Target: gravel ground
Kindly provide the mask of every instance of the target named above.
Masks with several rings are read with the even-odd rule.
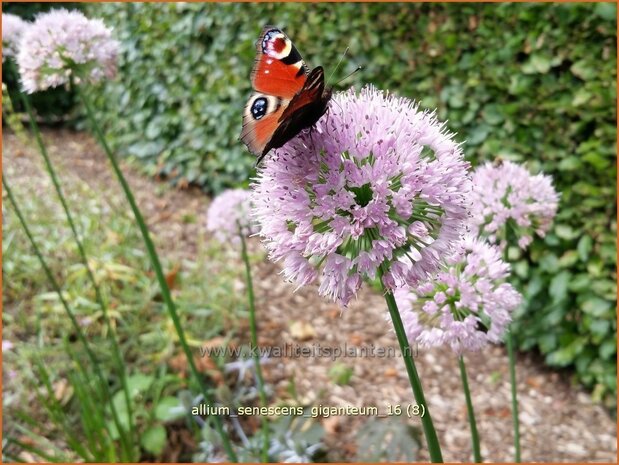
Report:
[[[342,347],[367,350],[382,348],[394,356],[323,357],[275,357],[264,366],[267,382],[274,387],[276,399],[288,398],[292,379],[297,395],[305,403],[327,406],[379,407],[379,413],[385,413],[388,405],[408,405],[412,398],[401,358],[397,356],[397,343],[385,318],[386,310],[383,298],[370,289],[363,289],[358,298],[343,312],[335,305],[318,297],[314,289],[302,289],[295,292],[293,286],[283,283],[277,266],[264,261],[256,265],[255,280],[261,346],[299,345],[311,348]],[[592,403],[589,394],[570,381],[569,374],[550,370],[535,355],[519,354],[517,369],[519,385],[522,461],[555,462],[616,462],[616,421],[601,407]],[[192,258],[195,251],[195,237],[202,232],[202,219],[209,200],[197,189],[162,189],[161,185],[127,167],[125,171],[163,254],[173,257]],[[482,446],[482,455],[488,461],[508,462],[513,459],[512,435],[507,357],[503,347],[493,347],[483,353],[467,356],[466,361]],[[469,433],[464,397],[461,390],[457,360],[448,349],[416,352],[416,361],[446,461],[471,461]],[[62,166],[62,176],[65,182],[76,175],[96,190],[118,189],[102,152],[87,134],[64,131],[47,131],[45,135],[52,158]],[[329,459],[351,460],[356,456],[355,432],[370,418],[362,415],[334,417],[321,420],[326,430]],[[9,180],[32,183],[42,176],[40,157],[32,150],[23,148],[12,134],[5,134],[3,140],[4,171]],[[348,384],[338,385],[333,382],[330,370],[344,365],[353,371]],[[200,219],[195,225],[181,221],[185,214],[197,214]],[[420,420],[403,416],[398,419],[420,429]],[[422,444],[418,460],[428,460],[427,452]],[[253,250],[260,250],[259,240],[253,239],[250,245]]]

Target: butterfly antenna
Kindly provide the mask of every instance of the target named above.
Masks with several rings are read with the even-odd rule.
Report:
[[[358,65],[356,69],[335,83],[334,86],[338,85],[338,84],[354,75],[354,74],[363,69],[363,67],[362,65]]]
[[[350,47],[347,47],[340,58],[337,64],[331,73],[327,81],[327,86],[336,71],[338,69],[342,62],[344,58],[347,54],[349,50]]]

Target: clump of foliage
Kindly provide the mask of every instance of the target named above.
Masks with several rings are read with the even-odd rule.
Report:
[[[117,457],[118,434],[104,435],[105,424],[115,432],[110,416],[110,406],[84,358],[83,350],[57,295],[47,280],[11,206],[7,200],[2,247],[4,275],[10,278],[3,281],[3,316],[4,338],[9,344],[3,354],[5,375],[4,408],[9,418],[20,419],[6,430],[11,446],[5,452],[12,455],[24,450],[48,461],[106,461]],[[136,456],[160,456],[169,441],[165,425],[174,419],[168,411],[177,405],[177,393],[187,387],[186,366],[178,352],[176,334],[163,309],[161,296],[133,220],[118,192],[108,191],[104,197],[97,188],[59,169],[67,200],[75,215],[88,260],[110,310],[109,314],[127,364],[129,390],[132,396],[133,421],[137,425]],[[56,280],[61,284],[64,299],[68,302],[110,380],[110,390],[122,424],[128,426],[129,420],[103,316],[60,205],[45,174],[35,177],[22,174],[23,166],[12,164],[5,173],[29,223],[30,229]],[[164,263],[181,316],[190,344],[197,346],[224,333],[234,339],[245,300],[234,292],[234,283],[241,275],[216,244],[198,240],[195,260],[168,258]],[[68,451],[52,447],[51,437],[68,445]],[[78,430],[90,440],[84,444],[75,439]],[[28,438],[31,446],[17,438]],[[95,434],[92,444],[89,434]]]

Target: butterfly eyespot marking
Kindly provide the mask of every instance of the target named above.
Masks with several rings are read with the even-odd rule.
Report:
[[[262,50],[264,54],[280,60],[290,55],[293,47],[291,42],[279,29],[272,29],[264,34],[264,37],[262,43]]]
[[[263,97],[258,97],[253,103],[250,110],[253,118],[256,120],[260,120],[267,112],[268,107],[268,103],[267,99]]]

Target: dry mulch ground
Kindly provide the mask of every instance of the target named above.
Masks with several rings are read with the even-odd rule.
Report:
[[[588,393],[569,381],[569,374],[550,370],[536,356],[520,353],[517,368],[519,383],[522,461],[587,461],[616,462],[616,422],[602,407],[593,404]],[[385,318],[386,310],[383,298],[369,289],[363,289],[358,298],[343,312],[334,304],[319,298],[314,289],[303,289],[293,292],[293,286],[282,282],[278,266],[265,261],[256,265],[255,278],[260,330],[260,345],[265,346],[281,346],[288,344],[329,347],[382,347],[397,351],[397,343]],[[334,361],[329,357],[292,357],[273,359],[264,366],[267,381],[278,395],[285,395],[293,378],[297,395],[307,403],[326,406],[377,406],[383,413],[387,405],[410,404],[412,397],[401,357],[344,357]],[[127,168],[125,172],[162,252],[166,256],[192,258],[197,235],[203,234],[203,219],[209,199],[196,189],[181,190],[167,189],[161,194],[161,184]],[[513,461],[512,433],[507,357],[503,347],[493,347],[483,353],[467,356],[466,360],[482,445],[482,454],[488,461]],[[419,351],[416,361],[446,461],[470,461],[470,438],[464,399],[461,388],[457,360],[449,350]],[[65,181],[76,175],[97,190],[119,189],[103,153],[88,134],[63,131],[46,131],[45,136],[53,161],[63,167],[62,174]],[[3,141],[4,170],[9,180],[28,177],[33,184],[45,174],[41,169],[40,156],[33,150],[23,148],[12,134],[5,134]],[[323,420],[331,458],[353,459],[355,450],[355,433],[368,417],[348,416]],[[352,377],[347,385],[335,385],[328,371],[337,363],[352,367]],[[199,221],[194,224],[181,221],[186,214],[198,215]],[[427,453],[423,445],[418,459],[428,460]],[[419,418],[403,420],[420,428]],[[256,250],[261,246],[256,238],[250,246]]]

